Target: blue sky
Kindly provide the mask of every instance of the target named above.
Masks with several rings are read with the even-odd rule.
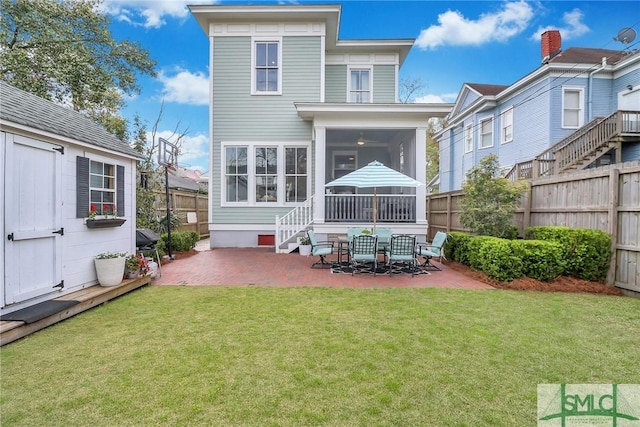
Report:
[[[295,4],[342,3],[342,10],[339,37],[345,39],[415,38],[416,42],[400,71],[400,79],[421,79],[424,87],[418,102],[453,102],[463,83],[511,84],[540,66],[540,32],[552,28],[561,30],[563,48],[586,47],[619,50],[640,47],[640,37],[635,42],[625,45],[613,39],[621,28],[631,27],[640,33],[640,1],[528,1],[522,0],[488,1],[304,1],[222,1],[221,4]],[[149,0],[105,0],[102,7],[110,15],[112,35],[118,40],[126,39],[140,43],[158,63],[156,78],[140,78],[141,94],[128,100],[123,114],[131,120],[136,112],[151,127],[158,116],[163,99],[164,109],[159,126],[159,136],[168,138],[177,130],[186,134],[180,159],[181,166],[208,171],[208,39],[186,8],[186,4],[213,4],[215,1]]]

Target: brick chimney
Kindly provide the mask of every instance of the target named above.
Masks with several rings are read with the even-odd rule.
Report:
[[[541,48],[543,61],[548,59],[558,53],[561,49],[561,36],[559,30],[548,30],[541,35]]]

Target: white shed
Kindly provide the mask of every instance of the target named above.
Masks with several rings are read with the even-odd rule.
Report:
[[[137,152],[93,121],[78,113],[18,89],[4,82],[0,82],[0,198],[2,205],[0,212],[3,240],[0,249],[2,261],[0,265],[0,314],[5,314],[97,284],[93,256],[103,252],[135,252],[136,232],[136,200],[135,196]],[[94,228],[87,221],[91,208],[109,218],[119,218],[124,221],[113,221],[110,227]]]

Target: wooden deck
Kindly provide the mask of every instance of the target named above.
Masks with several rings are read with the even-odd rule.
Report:
[[[140,278],[124,280],[120,285],[109,287],[104,287],[97,285],[74,292],[55,299],[64,301],[69,300],[75,300],[80,302],[67,309],[32,323],[28,324],[22,321],[0,321],[0,346],[4,345],[24,337],[96,306],[150,283],[151,276],[140,277]]]

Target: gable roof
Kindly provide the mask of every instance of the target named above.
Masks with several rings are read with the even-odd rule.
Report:
[[[0,120],[10,122],[66,137],[98,147],[141,159],[140,154],[123,141],[119,139],[97,123],[80,113],[59,105],[17,88],[3,81],[0,81]]]
[[[508,87],[507,85],[481,84],[477,83],[464,83],[469,87],[477,92],[482,96],[494,96],[496,95]]]
[[[548,63],[561,63],[584,64],[592,64],[601,63],[603,57],[606,57],[609,64],[615,64],[629,55],[623,51],[589,48],[582,48],[572,47],[565,51],[561,51],[550,59]]]

